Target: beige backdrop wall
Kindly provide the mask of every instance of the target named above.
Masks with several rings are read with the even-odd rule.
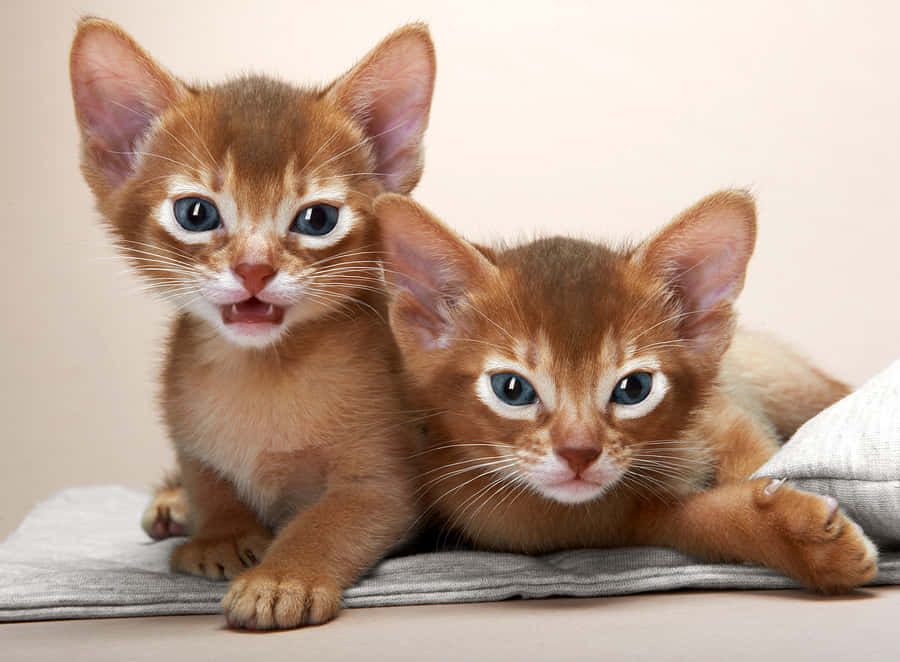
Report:
[[[898,302],[900,222],[900,43],[896,33],[900,10],[894,2],[585,2],[576,4],[505,2],[127,2],[4,1],[0,20],[4,98],[0,105],[2,213],[2,434],[0,536],[9,531],[32,503],[67,485],[103,482],[148,487],[172,459],[155,407],[155,379],[167,308],[136,292],[137,283],[113,261],[77,166],[77,144],[67,76],[67,53],[75,22],[82,12],[116,19],[167,66],[189,80],[221,79],[236,72],[268,72],[296,81],[323,82],[338,74],[394,27],[413,18],[430,22],[438,51],[439,75],[427,145],[427,170],[416,196],[465,233],[479,240],[559,233],[616,238],[641,236],[699,197],[720,187],[751,187],[758,196],[761,228],[741,308],[745,324],[778,333],[845,379],[859,382],[900,355],[900,306]]]

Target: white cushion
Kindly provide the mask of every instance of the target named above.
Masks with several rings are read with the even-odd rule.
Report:
[[[900,361],[896,361],[853,393],[825,410],[802,426],[783,448],[755,473],[754,477],[788,478],[791,484],[801,489],[834,496],[850,517],[860,524],[869,535],[883,545],[900,543]]]

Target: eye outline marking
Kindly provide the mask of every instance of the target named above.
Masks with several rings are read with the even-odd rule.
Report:
[[[660,362],[653,357],[645,357],[631,360],[622,365],[617,374],[619,375],[610,391],[603,396],[614,417],[621,420],[640,418],[650,413],[662,402],[670,387],[670,383],[667,377],[660,369]],[[642,401],[632,404],[623,404],[614,402],[611,397],[615,389],[624,378],[637,372],[645,372],[650,374],[652,379],[650,392]]]
[[[489,357],[484,363],[475,383],[475,396],[487,407],[500,417],[511,419],[526,420],[535,420],[539,412],[546,410],[551,410],[555,407],[556,395],[554,382],[545,376],[529,369],[521,363],[504,357]],[[529,383],[535,391],[536,398],[535,402],[527,405],[510,405],[504,402],[495,394],[491,382],[491,376],[507,372],[514,373]]]
[[[293,198],[284,200],[277,214],[278,227],[285,227],[284,235],[299,243],[306,248],[315,250],[327,248],[336,244],[349,234],[359,221],[359,214],[346,203],[347,191],[343,186],[318,186],[314,179],[308,187],[308,193],[299,199]],[[328,205],[338,210],[338,216],[332,230],[323,235],[307,235],[291,231],[294,220],[300,212],[318,204]]]
[[[652,392],[653,388],[653,373],[643,370],[639,370],[630,373],[621,378],[616,384],[610,397],[611,403],[627,406],[635,406],[646,400]],[[641,382],[642,396],[633,402],[623,402],[617,399],[617,395],[620,390],[620,386],[628,379],[637,376],[646,376],[649,383],[645,384],[643,379],[637,379]]]
[[[541,401],[536,389],[528,379],[516,372],[506,371],[502,372],[487,373],[494,395],[504,404],[513,407],[519,408],[539,404]],[[518,380],[526,386],[525,391],[531,391],[531,399],[525,402],[519,403],[510,402],[499,392],[495,381],[497,377],[502,377],[505,376]]]
[[[317,201],[303,206],[294,216],[288,229],[288,233],[311,237],[325,237],[335,230],[340,220],[341,209],[343,204],[325,201]],[[334,210],[336,213],[333,224],[328,231],[320,234],[311,234],[298,231],[293,229],[297,220],[303,212],[307,212],[316,207],[328,207]]]
[[[167,196],[157,208],[154,218],[159,225],[175,238],[185,244],[195,244],[208,243],[215,237],[228,233],[229,219],[237,219],[237,209],[233,199],[227,195],[215,194],[202,184],[190,179],[176,176],[172,178],[172,184],[168,187]],[[175,217],[174,208],[175,200],[191,197],[204,199],[213,204],[219,214],[219,225],[214,229],[198,232],[185,229]]]
[[[176,222],[181,228],[190,233],[195,234],[214,232],[219,229],[223,229],[224,225],[221,213],[214,201],[205,196],[196,194],[177,197],[171,200],[172,206],[172,212]],[[178,203],[188,200],[201,201],[208,203],[213,209],[216,215],[216,225],[210,228],[202,230],[193,230],[184,226],[178,217],[177,210]]]

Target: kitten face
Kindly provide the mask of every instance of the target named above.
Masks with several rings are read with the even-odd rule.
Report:
[[[530,487],[546,497],[565,503],[579,503],[600,497],[625,476],[635,463],[646,463],[658,443],[647,443],[650,430],[661,426],[652,414],[664,400],[669,389],[669,380],[654,353],[640,352],[622,362],[619,357],[628,357],[627,351],[609,336],[597,347],[584,349],[566,369],[567,378],[559,379],[558,370],[566,362],[565,347],[554,346],[546,334],[539,331],[535,340],[521,345],[512,352],[487,352],[474,388],[475,395],[491,412],[473,406],[472,415],[483,419],[484,427],[502,427],[511,431],[509,441],[515,461],[507,470],[525,480]],[[509,419],[517,424],[501,423],[499,419]],[[670,426],[680,423],[662,418]]]
[[[368,298],[365,292],[377,282],[375,235],[369,201],[382,190],[381,182],[372,174],[375,166],[364,136],[323,101],[264,79],[243,79],[223,88],[204,90],[191,108],[178,108],[151,138],[142,143],[133,178],[124,183],[114,218],[122,250],[149,281],[151,288],[191,313],[206,320],[230,340],[242,345],[259,346],[274,342],[293,325]],[[220,109],[210,118],[207,108]]]
[[[694,368],[684,349],[664,293],[642,286],[639,274],[600,246],[559,238],[541,241],[495,257],[493,277],[470,290],[453,314],[455,340],[427,352],[428,371],[460,387],[427,405],[452,410],[453,438],[482,441],[492,445],[466,447],[466,456],[492,462],[493,477],[523,484],[545,497],[564,503],[579,503],[599,498],[619,483],[652,489],[660,471],[704,469],[699,460],[672,442],[705,392],[703,380],[711,377]],[[594,302],[579,301],[579,293],[597,292]],[[665,453],[667,462],[655,465]]]
[[[375,230],[370,210],[372,199],[386,188],[407,191],[415,185],[421,172],[421,137],[427,123],[434,73],[433,50],[424,26],[410,26],[394,33],[345,75],[324,89],[302,89],[261,77],[246,77],[220,85],[191,88],[167,73],[114,24],[90,18],[81,24],[72,49],[73,95],[83,138],[83,170],[121,249],[153,291],[174,302],[178,308],[207,321],[226,338],[242,346],[263,346],[278,340],[293,326],[351,305],[365,306],[380,282]]]
[[[575,504],[598,499],[614,488],[661,496],[677,494],[679,487],[709,480],[710,464],[702,445],[678,440],[708,396],[732,328],[731,300],[739,290],[752,246],[752,204],[746,196],[729,195],[726,212],[688,215],[639,248],[618,253],[599,244],[562,238],[545,239],[505,251],[474,250],[407,199],[384,195],[376,204],[389,260],[388,278],[392,285],[391,322],[411,377],[413,395],[444,414],[433,419],[437,438],[454,440],[439,462],[452,467],[459,479],[484,479],[483,494],[516,487],[562,503]],[[726,224],[721,244],[712,236]],[[710,263],[716,267],[696,277]]]

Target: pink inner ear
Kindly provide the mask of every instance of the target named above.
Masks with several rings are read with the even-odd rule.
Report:
[[[743,278],[743,270],[736,270],[734,251],[726,247],[720,247],[718,251],[699,256],[688,256],[695,259],[682,259],[678,261],[681,275],[677,280],[685,297],[694,310],[704,310],[713,308],[724,301],[733,299],[737,287]]]
[[[72,47],[71,72],[74,100],[83,131],[87,149],[115,186],[131,173],[136,156],[132,152],[142,136],[147,132],[155,117],[171,100],[167,98],[165,83],[155,77],[144,57],[122,36],[104,29],[91,29]]]
[[[680,301],[681,314],[678,318],[681,336],[694,340],[694,346],[703,353],[718,355],[726,347],[733,325],[732,303],[742,289],[747,266],[755,241],[755,212],[752,200],[746,193],[726,191],[710,196],[685,212],[649,241],[643,254],[651,271],[670,286]]]
[[[371,59],[350,73],[347,81],[339,87],[347,96],[352,112],[365,124],[367,133],[371,139],[378,159],[377,169],[382,175],[387,189],[393,191],[406,191],[412,188],[421,162],[421,139],[427,124],[434,79],[434,63],[427,35],[416,33],[390,39],[376,50]]]
[[[427,111],[427,105],[403,98],[395,107],[382,99],[376,113],[369,122],[369,131],[374,140],[379,163],[378,171],[384,173],[386,189],[397,190],[401,185],[409,170],[417,166],[419,158],[418,142],[424,129],[423,120]]]
[[[374,202],[374,211],[379,220],[383,248],[386,260],[385,276],[393,292],[392,315],[399,315],[404,327],[416,334],[422,346],[433,347],[440,344],[452,331],[458,320],[454,320],[455,308],[490,265],[476,250],[410,199],[396,194],[387,194],[380,197]]]

